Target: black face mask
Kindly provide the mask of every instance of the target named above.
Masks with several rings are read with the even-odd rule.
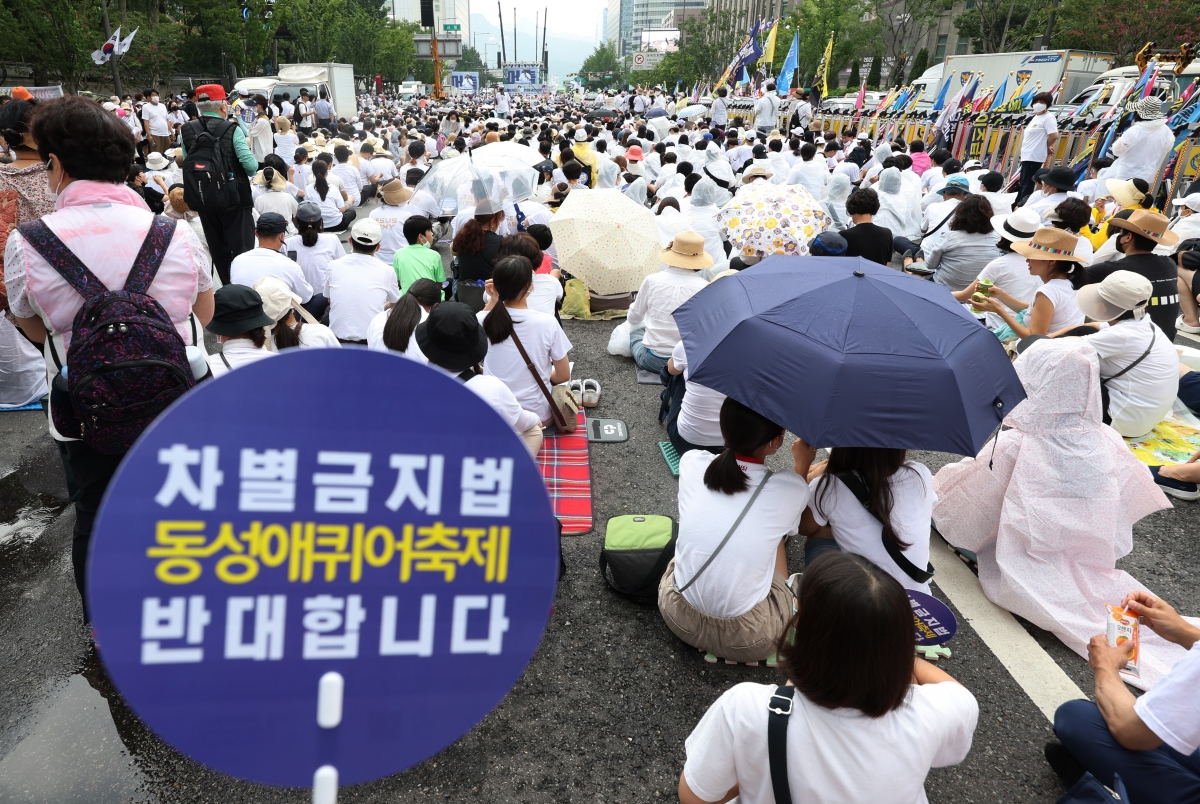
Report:
[[[1124,236],[1119,236],[1115,244],[1115,248],[1118,253],[1124,254],[1126,249],[1125,248]]]

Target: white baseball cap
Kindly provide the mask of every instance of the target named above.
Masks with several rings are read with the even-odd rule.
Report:
[[[1199,193],[1173,199],[1171,204],[1179,206],[1185,206],[1194,212],[1200,212],[1200,193]]]
[[[1080,309],[1090,318],[1095,321],[1109,321],[1118,318],[1128,311],[1135,311],[1135,318],[1141,318],[1154,291],[1150,280],[1139,274],[1125,270],[1118,270],[1104,278],[1100,283],[1085,285],[1077,291],[1076,301]]]
[[[376,219],[370,218],[364,218],[354,223],[350,231],[350,239],[356,243],[363,246],[373,246],[380,243],[382,236],[382,229]]]

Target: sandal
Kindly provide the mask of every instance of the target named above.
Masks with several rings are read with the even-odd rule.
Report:
[[[581,388],[580,399],[583,406],[587,408],[593,408],[599,405],[601,393],[601,388],[599,383],[593,379],[586,379],[582,381]]]

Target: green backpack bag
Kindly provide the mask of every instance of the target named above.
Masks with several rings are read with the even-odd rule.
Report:
[[[669,562],[674,557],[678,526],[672,517],[657,515],[628,515],[611,518],[607,522],[605,540],[599,559],[601,574],[609,588],[622,595],[642,603],[656,603],[659,584]]]

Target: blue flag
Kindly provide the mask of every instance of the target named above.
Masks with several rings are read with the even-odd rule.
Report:
[[[931,110],[933,112],[940,112],[943,108],[945,104],[947,92],[951,82],[948,78],[943,84],[936,100]]]
[[[779,76],[776,82],[777,87],[780,97],[785,97],[789,91],[792,78],[795,71],[798,65],[798,31],[794,35],[793,41],[782,65]]]

